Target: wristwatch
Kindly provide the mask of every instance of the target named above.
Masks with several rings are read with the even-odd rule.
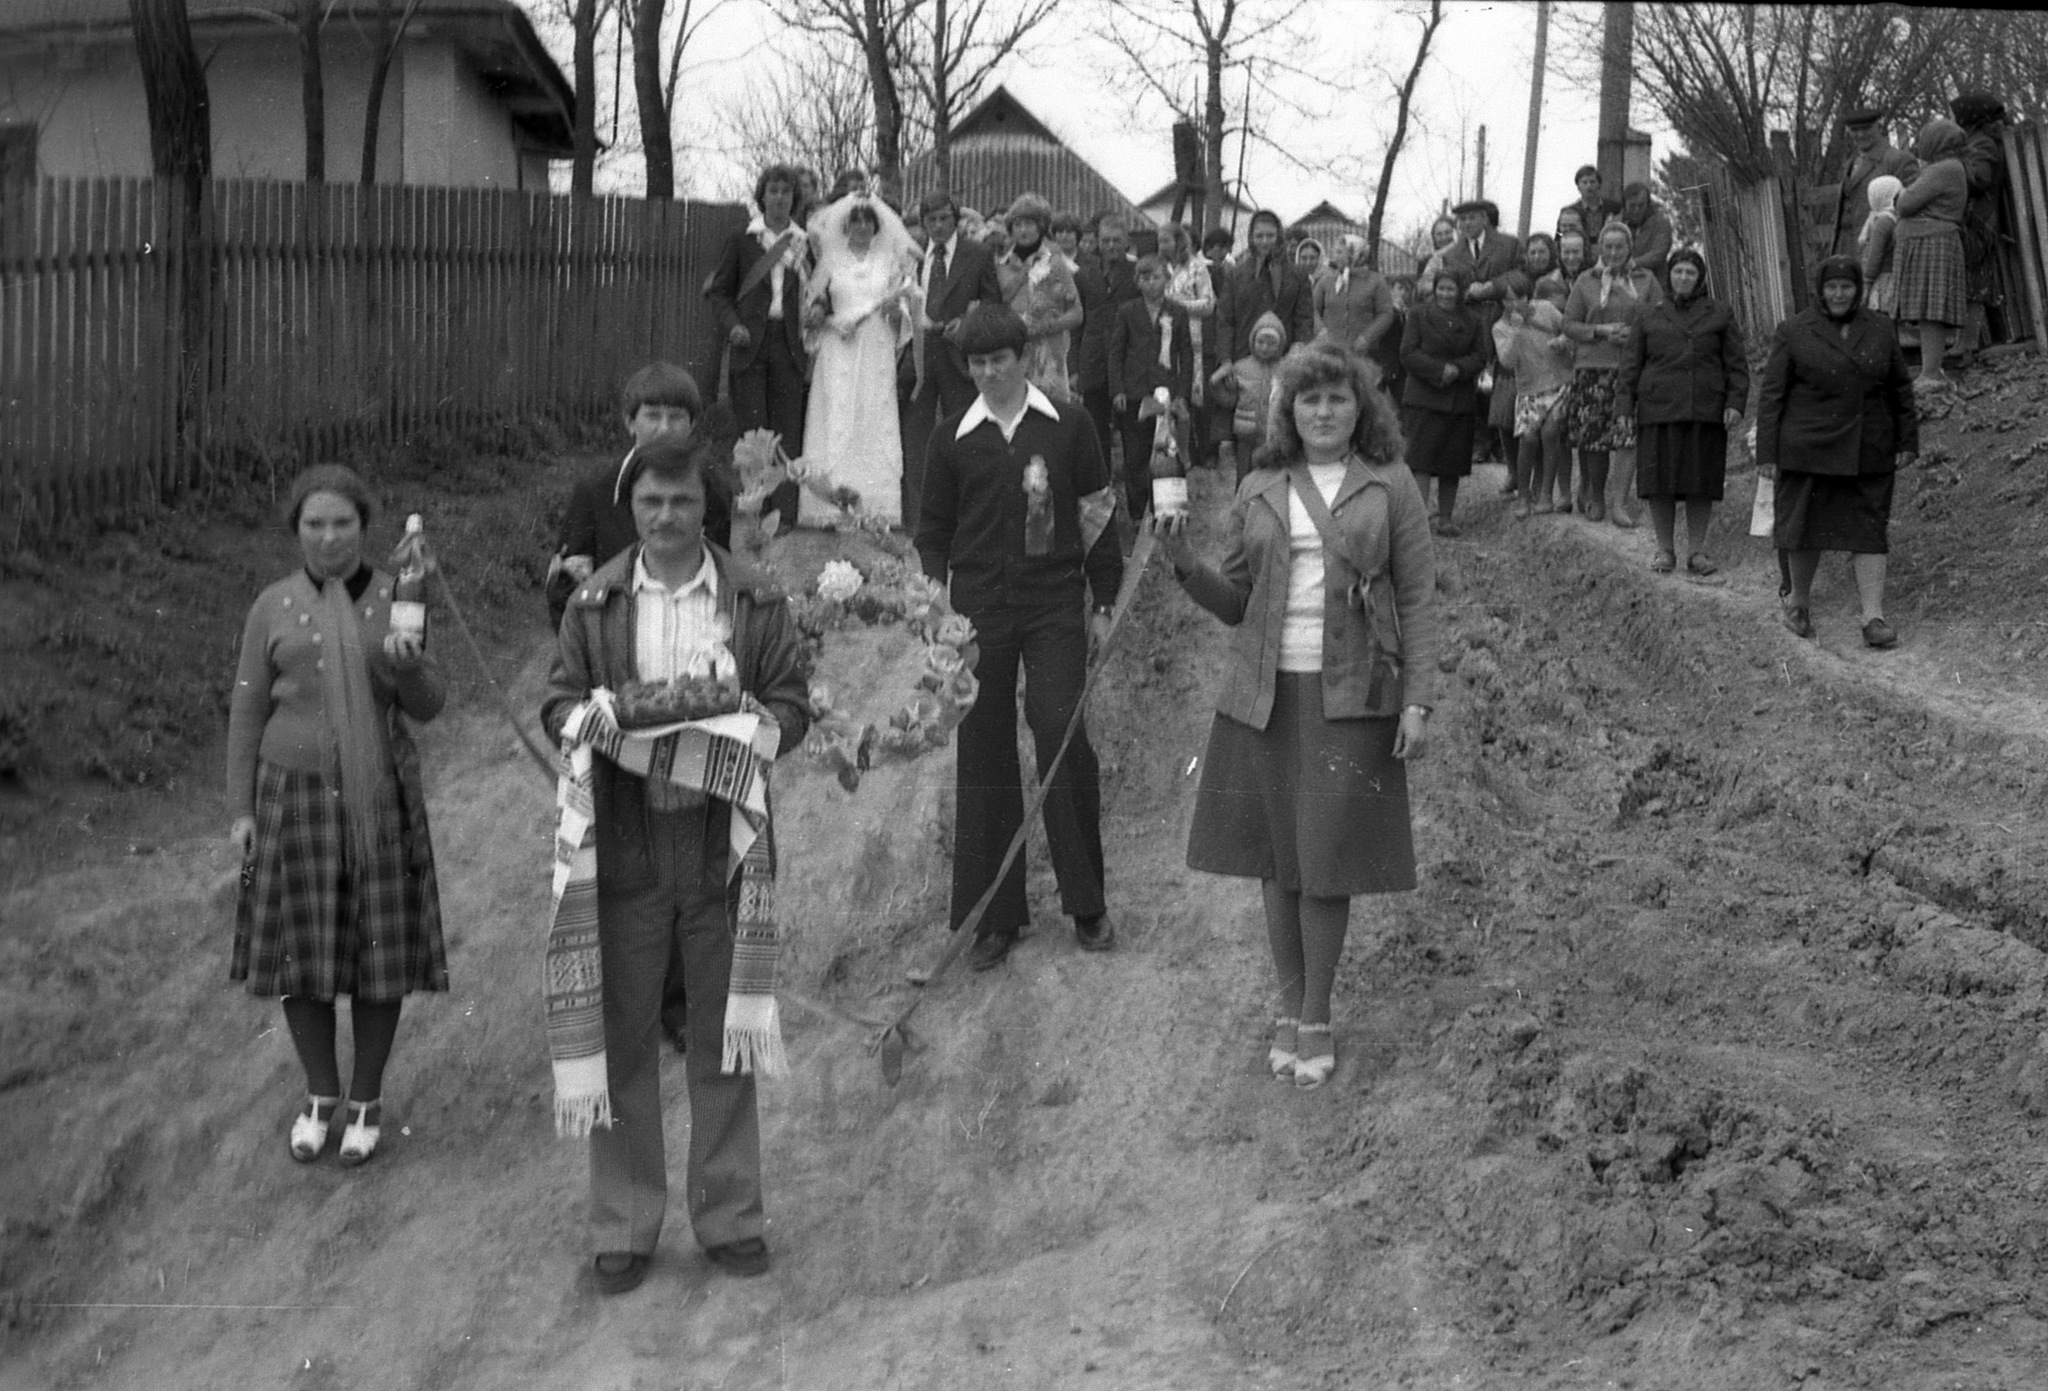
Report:
[[[1092,615],[1099,617],[1107,617],[1113,614],[1113,605],[1107,604],[1097,604],[1092,607]]]

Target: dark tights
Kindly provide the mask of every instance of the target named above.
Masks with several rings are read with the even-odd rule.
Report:
[[[1447,522],[1452,519],[1461,480],[1458,476],[1436,478],[1436,496],[1437,512],[1441,521]]]
[[[306,1076],[308,1092],[316,1096],[329,1097],[341,1094],[336,1048],[336,1009],[333,1002],[305,996],[285,996],[282,1003],[287,1024]],[[401,1001],[373,1002],[351,997],[351,1017],[354,1045],[354,1066],[349,1099],[365,1102],[379,1100],[384,1071],[393,1046],[402,1008]]]

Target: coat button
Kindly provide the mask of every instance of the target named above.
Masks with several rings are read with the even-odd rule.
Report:
[[[316,645],[322,644],[323,639],[323,635],[317,632],[312,635],[312,642]]]
[[[300,613],[298,620],[301,625],[310,623],[310,614]]]
[[[324,670],[325,663],[323,658],[316,659],[316,670]]]

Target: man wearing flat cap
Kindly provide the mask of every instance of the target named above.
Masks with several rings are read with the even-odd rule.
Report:
[[[1835,223],[1834,254],[1858,256],[1858,238],[1869,213],[1868,190],[1872,179],[1887,174],[1908,183],[1919,166],[1912,155],[1890,144],[1884,125],[1885,113],[1872,105],[1852,108],[1842,121],[1856,149],[1841,185]]]

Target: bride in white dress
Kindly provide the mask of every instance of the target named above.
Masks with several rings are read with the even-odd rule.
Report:
[[[916,322],[907,305],[915,292],[915,244],[898,216],[882,202],[855,193],[815,213],[809,223],[819,263],[809,282],[806,326],[817,336],[806,420],[805,462],[823,471],[832,485],[856,491],[866,516],[902,525],[900,489],[904,463],[896,391],[898,353]],[[799,525],[825,528],[843,524],[849,516],[806,488],[801,495]]]

